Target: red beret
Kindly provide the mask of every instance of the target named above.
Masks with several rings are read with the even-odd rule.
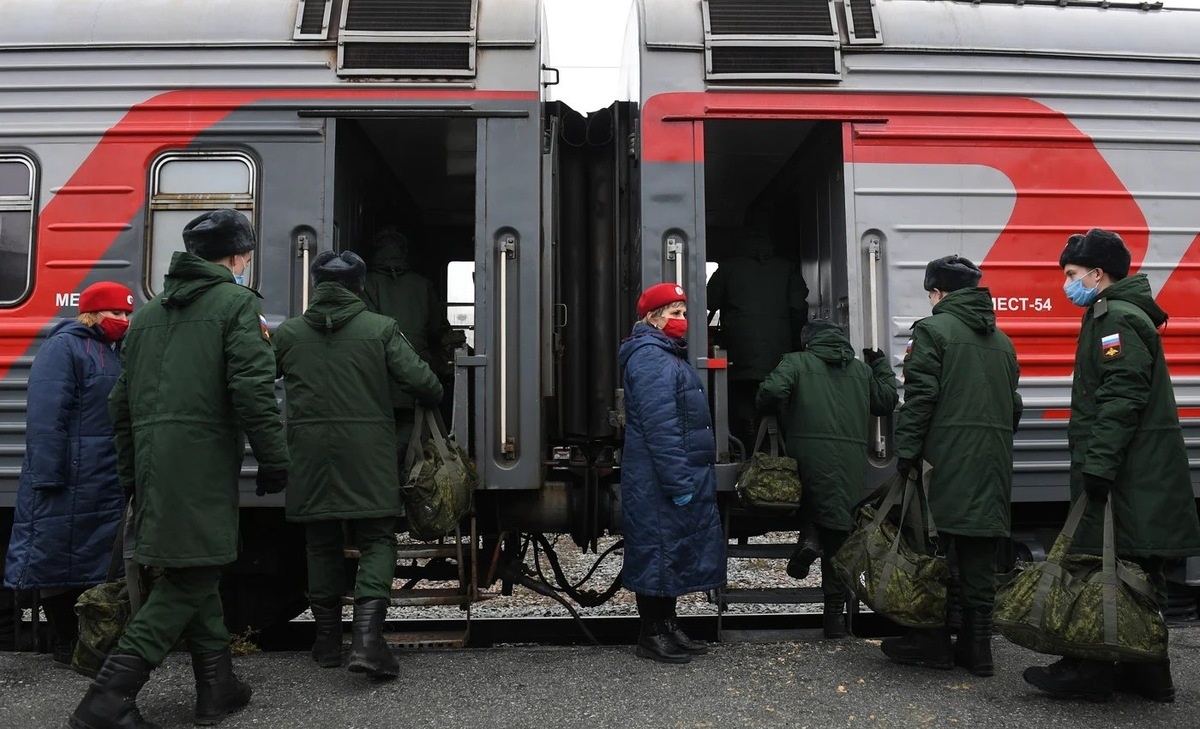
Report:
[[[133,293],[129,288],[114,282],[100,282],[90,286],[81,293],[79,299],[79,309],[80,313],[107,311],[120,311],[128,313],[133,312]]]
[[[639,298],[637,305],[638,318],[643,318],[652,311],[676,302],[686,302],[686,294],[680,285],[668,282],[654,285],[646,289]]]

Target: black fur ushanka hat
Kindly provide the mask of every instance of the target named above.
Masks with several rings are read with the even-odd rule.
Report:
[[[218,260],[236,254],[245,254],[255,249],[256,243],[254,230],[249,220],[241,213],[232,209],[219,209],[201,215],[195,218],[184,227],[182,235],[186,250],[208,261]]]
[[[1113,279],[1120,280],[1128,275],[1131,263],[1131,254],[1120,236],[1113,232],[1093,227],[1085,234],[1073,234],[1068,240],[1059,260],[1060,268],[1071,264],[1100,269],[1109,274]]]
[[[961,289],[976,287],[981,279],[982,273],[978,267],[968,259],[955,255],[951,255],[931,261],[927,264],[924,281],[924,290],[929,291],[936,289],[947,293]]]
[[[335,282],[341,284],[354,293],[361,293],[365,287],[366,265],[363,259],[357,254],[352,251],[345,251],[339,254],[333,251],[324,251],[317,256],[313,262],[310,269],[315,284],[327,282]]]

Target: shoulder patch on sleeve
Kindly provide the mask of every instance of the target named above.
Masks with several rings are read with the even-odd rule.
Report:
[[[259,314],[259,318],[260,322],[261,332],[263,339],[269,341],[270,337],[267,320],[263,314]]]
[[[1120,357],[1122,353],[1122,346],[1119,333],[1113,333],[1102,337],[1100,341],[1100,345],[1102,356],[1104,360],[1110,360]]]
[[[912,352],[913,346],[913,338],[908,338],[906,346],[904,356],[904,360],[907,361],[910,357]]]

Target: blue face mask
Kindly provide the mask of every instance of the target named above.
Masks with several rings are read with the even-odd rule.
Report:
[[[245,278],[244,274],[234,274],[235,281],[238,285],[245,286]]]
[[[1087,274],[1072,281],[1064,286],[1064,291],[1069,300],[1076,305],[1082,307],[1087,307],[1095,300],[1099,292],[1099,286],[1092,288],[1085,287],[1083,283],[1083,279]]]

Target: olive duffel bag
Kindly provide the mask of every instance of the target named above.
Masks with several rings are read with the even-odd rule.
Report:
[[[760,424],[753,452],[740,474],[735,489],[743,506],[754,511],[787,514],[799,511],[802,490],[796,459],[782,455],[783,448],[776,418],[772,416],[765,416]],[[769,452],[761,452],[765,442]]]
[[[1157,604],[1154,589],[1141,566],[1115,557],[1111,495],[1105,506],[1102,556],[1068,553],[1089,499],[1084,492],[1076,501],[1045,562],[1018,564],[997,591],[994,614],[995,624],[1000,633],[1014,643],[1040,653],[1103,662],[1160,661],[1167,658],[1167,626]]]
[[[833,558],[833,566],[839,577],[863,603],[901,625],[913,628],[932,628],[945,625],[949,569],[945,557],[936,551],[936,530],[929,514],[921,483],[915,478],[905,479],[897,474],[855,508],[854,518],[856,526]],[[891,513],[899,502],[900,509],[894,520]]]

